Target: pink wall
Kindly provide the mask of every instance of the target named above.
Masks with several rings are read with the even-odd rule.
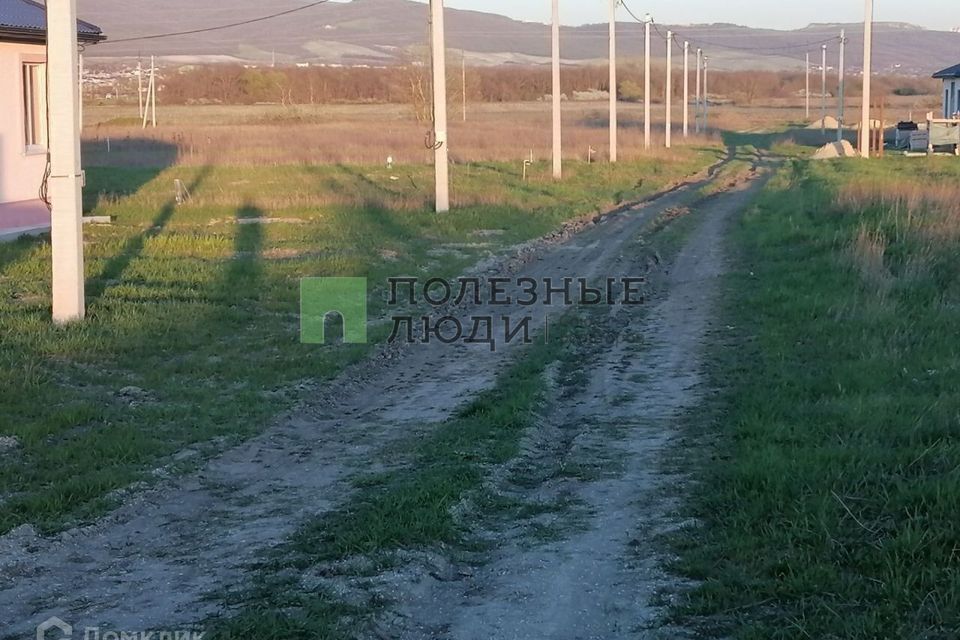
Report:
[[[37,199],[46,163],[45,152],[28,153],[25,147],[22,62],[44,61],[44,46],[36,45],[0,42],[0,202],[13,202]]]

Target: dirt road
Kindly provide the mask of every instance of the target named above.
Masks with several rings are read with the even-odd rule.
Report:
[[[155,488],[138,494],[98,524],[46,539],[23,527],[0,539],[0,639],[29,637],[39,622],[55,615],[79,628],[98,626],[108,629],[186,629],[221,611],[219,600],[207,596],[244,583],[259,553],[284,541],[303,521],[343,504],[352,491],[348,478],[358,470],[387,464],[389,446],[425,425],[437,423],[491,385],[516,347],[491,352],[482,345],[448,346],[435,341],[375,359],[348,372],[312,402],[255,439],[208,462],[196,475],[160,481]],[[625,638],[655,619],[654,594],[673,580],[663,575],[651,537],[672,522],[660,489],[670,479],[656,464],[670,445],[676,416],[700,398],[700,349],[711,326],[718,276],[723,272],[722,235],[729,218],[744,207],[763,180],[755,176],[737,187],[702,202],[703,221],[667,272],[660,274],[654,303],[642,309],[619,307],[601,322],[612,337],[604,350],[583,355],[590,383],[572,393],[558,393],[521,466],[543,470],[572,461],[607,470],[596,480],[548,480],[530,491],[569,495],[582,505],[578,526],[551,543],[532,548],[506,534],[488,563],[471,569],[469,579],[396,585],[399,599],[377,626],[385,637],[500,638]],[[644,226],[668,209],[689,202],[693,193],[714,179],[706,177],[657,199],[592,224],[571,237],[526,247],[521,258],[506,261],[511,277],[549,278],[630,275],[650,265],[640,264],[635,242]],[[502,309],[472,309],[462,313],[502,313]]]

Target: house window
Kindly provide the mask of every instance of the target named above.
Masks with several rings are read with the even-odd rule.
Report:
[[[27,151],[38,151],[46,149],[47,143],[46,110],[46,65],[42,63],[23,63],[23,84],[24,128],[25,144]]]

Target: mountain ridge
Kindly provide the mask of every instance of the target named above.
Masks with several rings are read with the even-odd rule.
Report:
[[[422,58],[427,38],[427,5],[409,0],[353,0],[348,3],[330,3],[272,20],[219,31],[114,44],[109,41],[230,23],[264,15],[263,0],[233,0],[230,7],[196,4],[194,0],[165,0],[161,9],[151,0],[86,0],[82,17],[101,26],[109,39],[87,53],[90,58],[127,58],[142,55],[175,56],[182,62],[231,61],[249,63],[298,63],[385,66]],[[683,25],[656,25],[659,32],[676,31],[678,40],[690,40],[692,49],[702,47],[710,56],[712,69],[741,69],[795,70],[803,67],[805,54],[809,49],[814,65],[819,63],[821,43],[828,43],[828,67],[836,64],[840,28],[848,30],[847,64],[851,73],[858,73],[862,56],[862,24],[816,23],[791,31],[748,27],[729,23]],[[546,25],[479,11],[446,9],[448,48],[463,51],[469,65],[542,64],[550,60],[550,33]],[[960,33],[933,31],[905,23],[876,23],[874,58],[877,72],[925,75],[960,62]],[[566,64],[604,63],[607,55],[607,24],[603,23],[562,27],[562,56]],[[643,26],[634,21],[619,21],[619,53],[625,61],[642,57]],[[303,6],[303,0],[271,0],[270,10],[281,11]],[[655,58],[666,57],[662,40],[653,46]]]

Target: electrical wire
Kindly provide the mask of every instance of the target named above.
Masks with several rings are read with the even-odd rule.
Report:
[[[252,19],[226,24],[177,32],[172,32],[126,38],[114,40],[109,40],[107,44],[116,44],[159,39],[163,38],[212,32],[222,30],[258,23],[310,9],[320,5],[328,3],[331,0],[318,0],[318,1],[299,7]]]
[[[675,31],[673,33],[674,42],[680,45],[678,37],[682,37],[686,41],[698,45],[702,47],[707,46],[738,51],[748,51],[766,52],[800,50],[819,46],[831,42],[837,41],[840,36],[835,36],[818,41],[793,45],[744,47],[733,45],[727,45],[714,42],[686,37]],[[621,5],[634,20],[645,25],[645,20],[639,19],[626,3],[625,0],[621,0]],[[657,24],[651,20],[652,25],[654,30],[662,39],[667,40],[666,35],[661,32]]]

